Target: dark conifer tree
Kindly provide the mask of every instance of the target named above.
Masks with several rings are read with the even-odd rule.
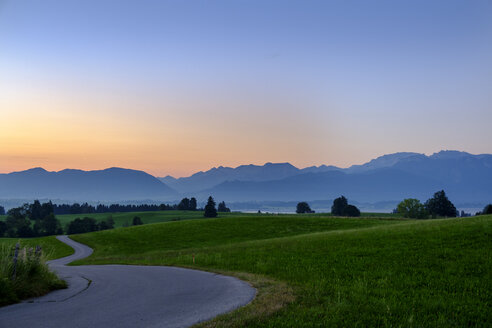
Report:
[[[204,217],[217,217],[217,212],[215,206],[216,204],[211,195],[208,199],[207,203],[204,210]]]

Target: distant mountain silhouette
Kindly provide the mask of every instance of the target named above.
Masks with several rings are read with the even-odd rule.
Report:
[[[345,169],[325,166],[308,168],[299,170],[292,169],[288,171],[289,176],[280,179],[278,175],[268,180],[264,179],[250,180],[221,177],[220,183],[199,193],[203,197],[208,194],[227,201],[238,201],[269,200],[275,201],[310,200],[330,199],[342,194],[359,202],[376,202],[392,200],[400,200],[407,197],[418,198],[422,200],[429,199],[436,190],[444,189],[452,200],[459,202],[473,202],[484,203],[492,201],[492,155],[472,155],[466,152],[450,151],[442,151],[431,156],[415,153],[397,153],[382,156],[362,165],[355,165]],[[188,181],[193,180],[193,175]],[[210,178],[209,184],[213,183]]]
[[[268,201],[283,202],[331,200],[343,194],[352,201],[369,204],[395,202],[409,197],[425,200],[431,197],[435,191],[444,189],[451,201],[460,204],[473,204],[482,206],[492,201],[492,154],[474,155],[465,152],[451,151],[442,151],[429,156],[417,153],[398,153],[381,156],[367,163],[344,168],[322,165],[300,169],[288,163],[267,163],[263,165],[242,165],[235,168],[221,166],[204,172],[198,172],[188,177],[176,179],[170,176],[158,179],[144,172],[118,168],[95,171],[65,170],[58,172],[49,172],[41,168],[7,174],[0,174],[0,199],[34,199],[51,199],[83,201],[122,201],[145,200],[174,201],[186,196],[194,196],[203,202],[210,194],[219,201],[234,202],[263,202]]]
[[[45,199],[59,199],[83,201],[108,201],[154,199],[177,199],[177,193],[172,189],[154,177],[142,171],[118,168],[110,168],[103,170],[87,171],[68,169],[57,172],[49,172],[41,168],[34,168],[24,171],[5,174],[0,174],[0,198],[9,199],[32,199],[36,198]]]
[[[159,179],[179,192],[188,193],[192,193],[211,188],[221,183],[228,181],[262,181],[282,179],[288,177],[299,174],[300,170],[289,163],[267,163],[263,166],[253,165],[243,165],[233,168],[220,166],[217,168],[213,168],[205,172],[198,172],[189,177],[176,179],[170,176]]]

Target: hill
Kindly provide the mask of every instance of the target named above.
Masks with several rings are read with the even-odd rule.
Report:
[[[252,283],[258,290],[257,297],[251,305],[203,325],[205,327],[355,327],[394,326],[437,327],[456,326],[483,327],[492,325],[489,308],[491,283],[490,270],[492,259],[489,254],[492,216],[435,220],[399,220],[351,219],[304,215],[264,215],[257,216],[162,223],[73,236],[77,240],[96,249],[92,256],[78,263],[83,264],[132,264],[181,266],[235,275]]]

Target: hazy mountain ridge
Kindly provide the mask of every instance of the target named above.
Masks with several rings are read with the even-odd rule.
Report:
[[[40,168],[35,168],[24,171],[5,174],[0,174],[0,198],[6,198],[10,199],[21,198],[29,199],[34,198],[72,199],[82,201],[98,200],[105,201],[114,200],[114,201],[130,199],[134,200],[154,198],[173,199],[177,198],[178,193],[154,177],[142,171],[118,168],[110,168],[103,170],[87,171],[71,169],[67,169],[57,172],[50,172]]]
[[[345,169],[334,167],[322,167],[321,171],[312,168],[298,169],[297,173],[285,178],[267,181],[243,181],[239,180],[225,181],[213,187],[199,193],[200,197],[211,194],[227,201],[241,201],[264,200],[280,201],[326,199],[337,197],[341,194],[361,202],[376,202],[392,200],[399,200],[410,197],[424,200],[430,197],[433,192],[442,189],[446,190],[450,197],[460,202],[475,202],[484,203],[492,201],[492,154],[473,155],[465,152],[451,151],[442,151],[429,156],[417,153],[397,153],[382,156],[362,165],[355,165]]]
[[[230,202],[300,201],[325,200],[335,198],[342,194],[355,202],[375,203],[400,200],[408,197],[424,200],[430,197],[435,191],[444,189],[452,201],[459,203],[485,204],[492,202],[492,154],[473,155],[465,152],[449,151],[442,151],[429,156],[417,153],[399,153],[384,155],[362,165],[354,165],[348,168],[322,165],[300,169],[288,163],[267,163],[263,165],[243,165],[233,168],[220,166],[204,172],[198,172],[188,177],[176,179],[170,176],[158,179],[144,172],[126,169],[112,168],[96,171],[87,171],[68,169],[57,172],[49,172],[40,168],[0,175],[0,199],[62,199],[78,201],[120,202],[145,200],[168,201],[176,201],[183,197],[196,196],[200,202],[212,194],[218,200]]]

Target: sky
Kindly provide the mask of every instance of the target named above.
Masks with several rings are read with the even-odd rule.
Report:
[[[492,153],[492,2],[463,0],[407,1],[134,1],[0,0],[0,172],[4,173],[38,167],[53,170],[72,168],[91,170],[117,166],[143,170],[156,176],[185,176],[220,165],[262,164],[266,162],[289,162],[299,167],[324,164],[345,167],[366,162],[384,154],[407,151],[430,154],[445,149],[460,150],[472,153]]]

